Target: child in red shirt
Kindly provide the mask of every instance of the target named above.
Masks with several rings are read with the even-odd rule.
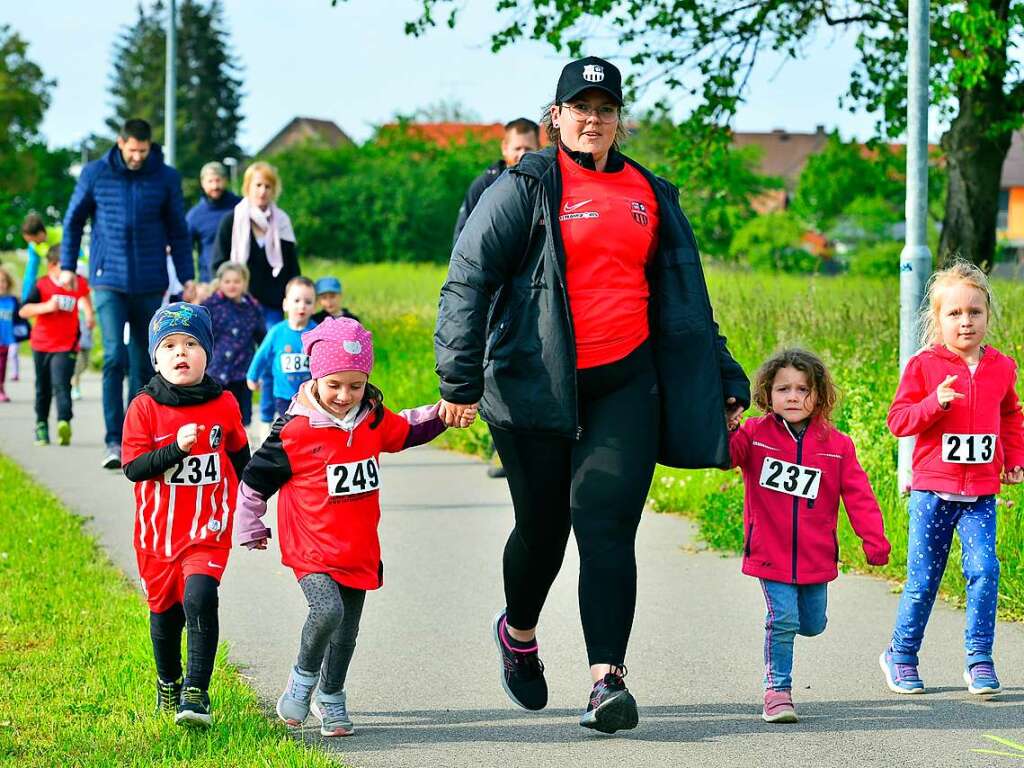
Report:
[[[777,354],[762,365],[755,379],[754,400],[765,416],[748,420],[729,436],[732,464],[742,469],[745,487],[743,572],[760,580],[767,608],[764,649],[765,687],[762,716],[766,722],[795,722],[797,718],[791,695],[794,636],[816,636],[826,627],[827,584],[838,576],[839,547],[836,533],[840,499],[857,535],[861,538],[868,564],[886,565],[891,547],[885,536],[881,512],[866,474],[858,462],[853,441],[829,423],[837,392],[821,359],[801,349],[788,349]]]
[[[47,253],[47,274],[38,280],[18,314],[22,318],[36,318],[30,337],[35,369],[36,411],[35,441],[37,445],[48,445],[50,441],[48,424],[51,401],[56,396],[58,424],[58,443],[63,446],[70,445],[72,412],[71,381],[80,344],[79,305],[85,314],[87,329],[91,331],[95,324],[95,316],[89,296],[89,284],[85,277],[77,277],[73,288],[67,290],[59,283],[61,247],[56,243]]]
[[[383,572],[378,535],[380,474],[379,457],[382,452],[396,452],[428,442],[445,430],[435,404],[396,414],[384,406],[382,393],[367,381],[373,364],[372,336],[358,321],[348,318],[329,318],[302,336],[303,353],[308,356],[312,380],[301,385],[285,414],[276,420],[268,437],[245,470],[239,492],[235,539],[250,548],[265,549],[271,533],[261,520],[269,498],[279,491],[277,516],[283,564],[292,568],[311,608],[302,631],[297,663],[277,704],[277,715],[289,725],[300,726],[311,710],[320,719],[323,736],[349,736],[354,730],[347,712],[344,682],[353,652],[366,591],[382,586]],[[475,414],[470,414],[459,426],[468,426]]]
[[[157,373],[132,401],[125,417],[122,448],[123,472],[135,485],[136,514],[133,540],[141,579],[150,610],[150,626],[157,671],[157,711],[176,711],[175,723],[208,727],[211,722],[208,689],[218,643],[217,591],[230,551],[237,481],[250,455],[237,400],[205,373],[214,348],[211,316],[205,307],[178,301],[159,310],[149,323],[149,351]],[[187,629],[188,665],[182,681],[181,639],[183,629]]]
[[[996,621],[1000,566],[996,551],[996,497],[1001,485],[1024,482],[1024,420],[1016,393],[1017,367],[1015,361],[984,342],[992,309],[992,292],[986,275],[972,263],[961,261],[931,276],[921,323],[923,348],[907,362],[888,415],[888,426],[896,437],[915,436],[909,515],[907,579],[900,600],[891,642],[879,659],[889,689],[900,694],[921,694],[926,689],[918,671],[918,654],[946,564],[955,530],[961,542],[963,574],[966,582],[965,680],[970,694],[991,694],[1001,691],[992,656]]]

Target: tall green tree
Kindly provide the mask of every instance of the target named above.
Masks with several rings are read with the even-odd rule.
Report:
[[[623,150],[679,187],[681,204],[692,224],[704,251],[717,258],[730,259],[735,252],[729,248],[734,235],[748,221],[756,215],[752,202],[768,190],[782,188],[782,179],[760,175],[757,170],[761,152],[759,147],[733,148],[731,132],[722,127],[704,124],[696,115],[681,123],[675,123],[666,112],[652,111],[638,121]]]
[[[61,150],[51,151],[43,140],[39,128],[50,101],[50,93],[56,81],[46,78],[40,67],[28,57],[28,43],[7,25],[0,25],[0,247],[11,247],[16,244],[22,218],[30,210],[36,210],[53,222],[60,218],[61,208],[69,198],[74,183],[68,172],[70,153]]]
[[[202,165],[209,160],[240,155],[237,138],[242,119],[241,111],[242,83],[238,66],[234,63],[220,0],[212,0],[207,6],[196,0],[182,0],[178,6],[176,71],[177,79],[176,145],[176,165],[186,179],[186,191],[195,193],[198,185],[197,175]],[[155,0],[149,8],[140,3],[136,22],[122,29],[115,45],[114,62],[109,84],[114,110],[107,123],[111,131],[117,132],[126,119],[139,116],[153,124],[155,141],[164,142],[164,114],[166,23],[168,9],[162,0]]]
[[[878,115],[878,135],[896,137],[905,131],[907,67],[907,0],[830,1],[820,0],[499,0],[493,0],[505,24],[492,35],[492,49],[497,50],[523,37],[542,40],[573,55],[611,49],[629,57],[632,85],[658,78],[680,93],[690,93],[701,97],[695,113],[711,125],[727,125],[744,97],[749,76],[763,52],[770,51],[795,59],[803,56],[807,44],[824,29],[848,31],[856,35],[859,60],[843,101],[849,107],[861,106]],[[941,139],[949,174],[939,258],[946,260],[956,253],[980,263],[993,262],[1000,173],[1014,130],[1024,122],[1024,71],[1013,56],[1024,40],[1024,2],[1020,0],[969,0],[953,3],[931,0],[930,97],[951,126]],[[420,15],[405,25],[408,34],[421,35],[442,18],[454,28],[464,4],[455,0],[423,0]]]

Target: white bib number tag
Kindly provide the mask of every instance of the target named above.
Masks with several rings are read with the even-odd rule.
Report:
[[[285,373],[303,373],[309,371],[309,359],[307,355],[300,353],[281,353],[280,360],[281,370]]]
[[[768,456],[764,460],[759,483],[761,487],[806,499],[815,499],[818,494],[822,470],[795,464]]]
[[[959,434],[945,433],[942,437],[942,460],[947,463],[962,464],[983,464],[991,462],[994,456],[994,450],[996,443],[996,434]]]
[[[165,482],[170,485],[195,486],[210,485],[221,481],[220,460],[220,453],[214,452],[204,454],[190,455],[165,472]]]
[[[362,461],[339,464],[328,464],[326,470],[326,477],[329,496],[345,496],[365,493],[373,491],[380,487],[379,467],[375,458],[371,457]]]
[[[56,295],[58,309],[67,312],[73,311],[77,302],[77,297],[61,294]]]

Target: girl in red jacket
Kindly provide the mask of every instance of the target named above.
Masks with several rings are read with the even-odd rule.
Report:
[[[918,673],[918,651],[946,564],[954,530],[959,534],[967,596],[964,679],[971,694],[991,694],[1002,690],[992,660],[1000,566],[996,553],[996,496],[1002,483],[1020,483],[1024,478],[1024,426],[1016,392],[1017,364],[984,341],[992,310],[992,293],[985,273],[969,262],[959,262],[933,275],[928,285],[926,307],[921,318],[923,349],[908,361],[888,415],[888,426],[896,437],[917,436],[912,463],[907,576],[890,645],[879,658],[889,689],[900,694],[917,694],[926,689]]]
[[[764,649],[765,687],[762,716],[766,722],[797,722],[791,694],[794,635],[816,636],[826,627],[827,583],[838,576],[839,545],[836,532],[840,498],[855,531],[862,540],[868,564],[886,565],[891,547],[885,536],[881,513],[865,472],[858,462],[852,440],[829,423],[838,395],[822,361],[805,350],[787,349],[765,362],[755,378],[754,401],[765,415],[750,419],[730,435],[731,464],[742,469],[745,487],[744,516],[745,542],[742,571],[760,580],[767,608]]]
[[[283,564],[292,568],[311,608],[302,631],[298,658],[277,705],[277,715],[289,725],[300,726],[312,708],[324,736],[349,736],[355,731],[347,712],[344,684],[354,647],[366,591],[381,587],[383,574],[378,535],[380,474],[379,453],[398,451],[430,441],[445,429],[436,404],[396,414],[383,406],[381,392],[367,381],[373,364],[372,335],[352,318],[331,318],[302,335],[303,353],[308,356],[312,380],[304,383],[244,472],[239,494],[235,540],[251,548],[265,549],[271,532],[261,521],[268,498],[280,490],[277,513]],[[459,426],[469,426],[476,412],[467,414]]]

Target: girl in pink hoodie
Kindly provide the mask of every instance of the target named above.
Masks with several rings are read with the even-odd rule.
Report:
[[[962,548],[962,567],[966,582],[965,681],[971,694],[992,694],[1002,690],[992,660],[1000,568],[996,553],[996,497],[1001,483],[1020,483],[1024,478],[1024,426],[1016,392],[1017,364],[984,341],[992,312],[992,293],[986,275],[970,262],[959,262],[932,275],[921,320],[923,349],[908,361],[888,415],[888,426],[896,437],[915,436],[909,518],[907,580],[901,597],[891,643],[879,658],[889,689],[900,694],[924,693],[925,687],[919,675],[917,655],[947,561],[954,530],[958,532]]]
[[[858,461],[852,440],[829,423],[837,397],[833,382],[821,359],[801,349],[785,349],[764,363],[756,376],[753,400],[765,415],[748,420],[729,436],[732,465],[741,468],[745,485],[743,573],[759,578],[767,608],[764,649],[765,689],[762,716],[766,722],[797,722],[791,694],[794,637],[819,635],[826,626],[827,583],[837,577],[839,556],[837,529],[839,504],[841,499],[854,530],[861,539],[868,564],[886,565],[891,547],[885,536],[881,512],[866,475]]]

